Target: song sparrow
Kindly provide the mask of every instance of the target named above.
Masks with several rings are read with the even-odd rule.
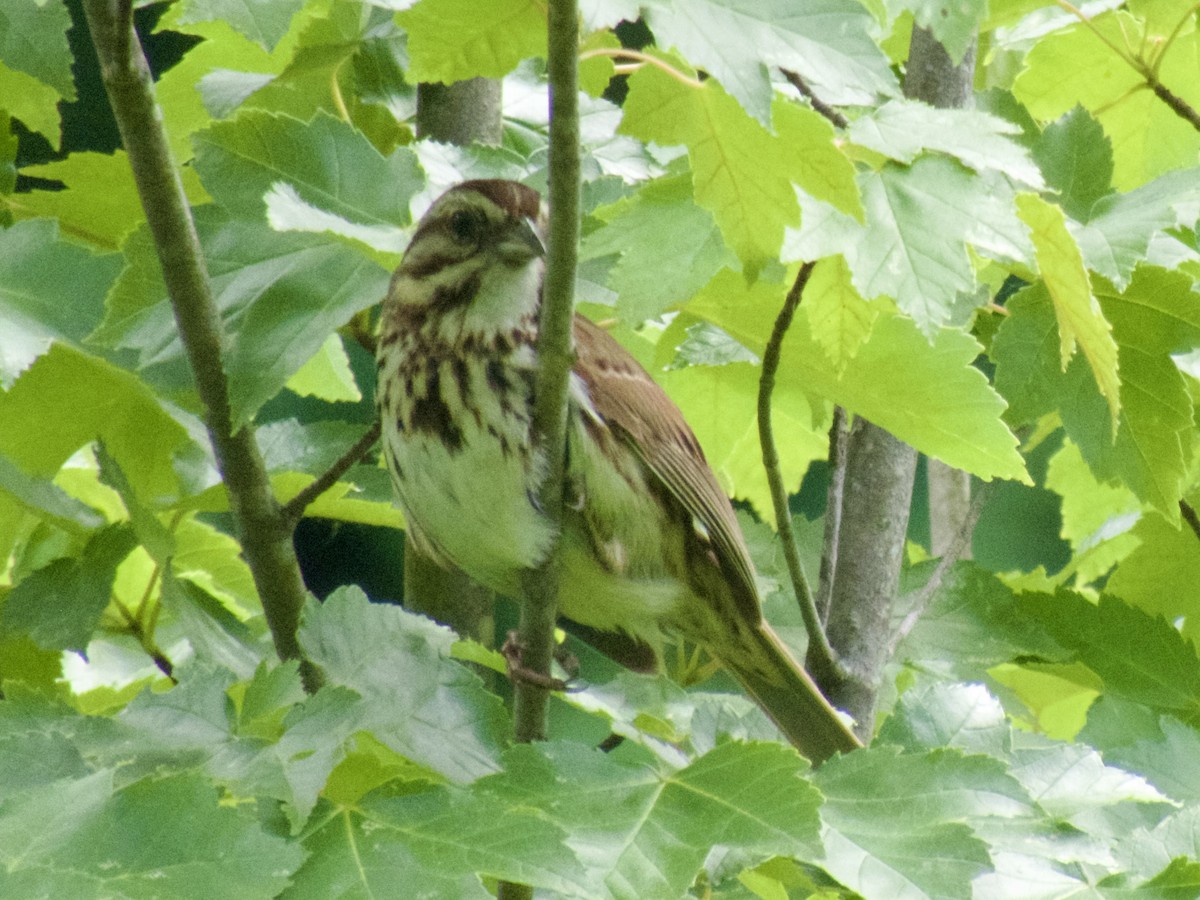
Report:
[[[519,597],[521,572],[542,559],[553,533],[534,497],[542,461],[531,449],[530,426],[534,385],[535,339],[544,267],[539,195],[515,181],[486,180],[464,182],[443,194],[423,217],[394,277],[383,308],[378,346],[378,401],[384,451],[410,536],[427,555],[458,567],[476,581],[504,595]],[[566,517],[561,540],[561,613],[593,629],[622,632],[660,651],[665,638],[678,635],[702,645],[733,674],[801,751],[817,762],[859,743],[762,619],[752,565],[733,511],[679,410],[628,352],[600,328],[577,315],[574,334],[577,356],[570,387]]]

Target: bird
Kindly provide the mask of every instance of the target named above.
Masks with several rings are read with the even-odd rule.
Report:
[[[517,181],[482,179],[460,182],[438,197],[419,221],[382,304],[377,345],[377,395],[383,452],[409,537],[425,555],[502,595],[520,599],[523,572],[539,564],[559,538],[559,613],[595,631],[617,633],[651,647],[659,658],[667,641],[685,639],[702,647],[729,671],[799,751],[816,764],[862,744],[763,618],[754,569],[732,506],[680,410],[643,367],[608,332],[577,312],[574,319],[574,362],[569,382],[564,514],[557,531],[536,499],[547,461],[531,439],[537,361],[536,342],[544,272],[546,212],[537,191]]]

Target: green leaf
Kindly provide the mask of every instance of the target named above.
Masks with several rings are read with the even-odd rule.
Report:
[[[96,256],[74,244],[61,240],[57,224],[47,219],[18,223],[0,232],[0,311],[5,325],[0,331],[0,387],[9,388],[15,379],[56,340],[79,344],[99,321],[104,296],[120,269],[120,259],[115,255]]]
[[[295,36],[311,21],[306,11],[293,18],[291,33],[269,53],[222,21],[174,25],[177,29],[202,38],[178,63],[159,75],[156,84],[156,91],[172,151],[178,163],[185,163],[193,158],[192,136],[210,124],[222,111],[210,112],[205,103],[207,88],[221,83],[222,77],[236,78],[243,92],[232,106],[240,105],[245,91],[252,91],[269,83],[283,71],[297,51]],[[168,11],[159,27],[168,27],[172,12]]]
[[[708,71],[762,124],[770,124],[772,92],[768,67],[777,65],[795,69],[811,84],[818,96],[833,104],[867,104],[879,94],[895,94],[897,85],[884,57],[870,36],[876,24],[862,6],[849,0],[817,0],[800,6],[785,0],[655,0],[643,11],[660,47],[678,49],[691,63]]]
[[[487,900],[495,895],[481,884],[481,875],[547,888],[557,896],[589,896],[589,891],[578,879],[578,860],[563,843],[564,834],[536,810],[501,802],[483,793],[440,788],[430,792],[395,798],[369,797],[354,808],[331,810],[304,843],[310,855],[287,897],[291,900],[321,900],[332,897],[371,897],[380,900],[404,900],[416,896],[433,900]]]
[[[382,267],[350,249],[316,235],[277,233],[258,223],[233,219],[215,206],[196,211],[197,224],[219,310],[231,334],[224,364],[230,379],[230,398],[236,426],[245,423],[320,349],[332,331],[385,294],[388,275]],[[140,230],[125,253],[131,261],[110,296],[109,314],[94,338],[110,346],[137,350],[142,377],[170,396],[188,397],[194,389],[159,272]]]
[[[881,745],[895,744],[907,751],[928,751],[951,747],[969,753],[979,753],[1002,758],[1011,750],[1012,730],[1005,718],[1004,709],[983,685],[926,681],[900,695],[894,714],[886,719],[875,740]]]
[[[301,396],[314,396],[327,401],[359,402],[363,397],[354,378],[344,346],[339,335],[331,333],[319,349],[286,383],[286,387]]]
[[[305,4],[303,0],[216,0],[193,0],[184,5],[178,21],[181,25],[205,21],[221,21],[227,23],[233,28],[268,51],[272,49],[288,31],[293,16]]]
[[[7,393],[0,393],[0,421],[14,425],[0,430],[0,455],[5,455],[32,476],[51,476],[79,447],[101,438],[138,490],[140,497],[152,503],[174,496],[178,485],[171,456],[187,438],[184,430],[161,406],[149,389],[131,373],[57,343],[22,375]]]
[[[321,112],[308,123],[286,116],[250,110],[232,121],[217,123],[196,136],[196,167],[209,193],[237,217],[257,218],[267,209],[279,230],[323,231],[336,229],[354,236],[358,231],[372,233],[375,242],[385,238],[400,251],[400,227],[409,222],[409,203],[423,182],[413,152],[401,148],[386,158],[355,128]],[[270,197],[290,197],[295,199],[287,216],[273,208]],[[295,211],[308,208],[305,218]]]
[[[367,426],[336,420],[301,423],[295,419],[285,419],[261,425],[255,432],[268,472],[288,471],[320,474],[328,469],[363,436]]]
[[[1174,522],[1186,468],[1184,460],[1193,443],[1192,404],[1171,353],[1198,340],[1196,302],[1187,276],[1143,267],[1123,295],[1098,285],[1097,292],[1120,349],[1124,404],[1114,440],[1107,405],[1083,360],[1075,359],[1063,374],[1056,363],[1057,334],[1052,306],[1043,285],[1027,289],[1008,302],[1009,315],[994,338],[991,353],[997,364],[996,385],[1011,403],[1013,420],[1024,421],[1058,409],[1068,434],[1079,447],[1097,479],[1120,478],[1141,501],[1152,505]]]
[[[1045,481],[1046,486],[1061,496],[1062,536],[1074,546],[1076,554],[1072,564],[1078,584],[1086,584],[1108,573],[1114,563],[1127,555],[1139,542],[1130,532],[1141,516],[1141,505],[1131,491],[1122,485],[1102,483],[1095,478],[1077,446],[1067,438],[1062,447],[1050,460]]]
[[[546,52],[546,14],[544,6],[531,0],[497,0],[483,4],[467,0],[422,0],[396,16],[397,21],[408,33],[410,64],[407,76],[413,84],[418,81],[450,83],[476,77],[498,78],[510,73],[524,58],[544,57]]]
[[[883,294],[894,298],[901,310],[910,315],[930,338],[939,326],[949,322],[961,293],[973,294],[977,282],[966,250],[969,244],[988,256],[1019,261],[1032,255],[1025,227],[1016,217],[1010,186],[998,177],[982,178],[947,159],[925,155],[909,166],[886,165],[880,170],[860,174],[866,218],[863,226],[828,211],[811,210],[806,203],[804,221],[799,231],[789,231],[782,254],[783,261],[812,260],[842,252],[850,266],[856,290],[869,301]]]
[[[781,140],[789,147],[794,158],[792,180],[808,194],[861,222],[864,216],[863,204],[854,165],[845,154],[830,122],[817,112],[806,107],[776,99],[773,107],[775,130]]]
[[[814,781],[826,798],[821,817],[826,824],[824,867],[845,885],[866,897],[970,897],[972,879],[992,869],[987,847],[962,820],[973,817],[1012,816],[1025,804],[1025,793],[996,760],[949,751],[901,755],[894,747],[865,749],[827,762],[814,776]],[[904,809],[903,827],[897,827],[895,812]]]
[[[1046,742],[1038,746],[1024,747],[1016,751],[1012,773],[1023,785],[1032,799],[1050,816],[1072,822],[1100,836],[1111,838],[1118,835],[1104,833],[1108,826],[1092,814],[1112,813],[1114,822],[1119,823],[1120,804],[1161,803],[1166,797],[1140,777],[1106,764],[1100,754],[1081,744],[1062,744]]]
[[[723,236],[749,270],[755,271],[777,256],[785,225],[797,225],[800,211],[790,184],[798,165],[791,148],[749,116],[743,108],[712,79],[700,85],[684,83],[653,66],[644,66],[631,76],[619,132],[666,145],[686,144],[691,164],[696,203],[712,212]]]
[[[1048,185],[1058,193],[1058,201],[1068,216],[1080,222],[1087,222],[1096,203],[1111,192],[1112,162],[1112,146],[1099,123],[1082,107],[1075,107],[1068,113],[1045,128],[1033,149],[1033,155],[1046,178]]]
[[[756,419],[759,367],[743,362],[716,367],[704,366],[673,370],[662,374],[659,380],[692,425],[710,464],[718,474],[729,494],[750,500],[763,517],[773,518],[773,508],[763,466]],[[826,431],[814,423],[814,418],[823,415],[822,411],[813,412],[812,406],[796,383],[785,383],[782,379],[773,397],[773,421],[785,483],[797,483],[810,463],[825,456],[827,451]]]
[[[97,532],[88,542],[80,557],[58,559],[30,574],[11,589],[0,613],[0,628],[9,634],[20,632],[28,634],[38,645],[48,649],[71,649],[84,651],[109,600],[117,567],[136,545],[132,529],[127,526],[111,526]]]
[[[225,609],[241,620],[261,608],[251,572],[242,554],[241,546],[233,537],[190,515],[179,520],[172,532],[175,544],[175,551],[171,561],[174,576],[198,585],[218,600]]]
[[[32,131],[42,135],[57,150],[61,143],[61,125],[57,105],[60,95],[55,89],[22,72],[15,71],[0,63],[0,96],[4,97],[4,108],[16,119],[23,123]]]
[[[210,271],[217,272],[221,262],[233,266],[218,273],[223,287],[220,303],[238,307],[247,304],[224,366],[231,378],[230,397],[235,428],[248,421],[323,344],[331,332],[361,310],[376,304],[385,294],[388,275],[380,266],[342,247],[301,235],[280,237],[279,242],[259,241],[256,258],[222,240],[235,237],[242,228],[232,225],[219,238],[217,252],[226,258],[210,261]],[[258,276],[269,283],[248,286],[241,279]]]
[[[1142,776],[1164,794],[1183,803],[1195,804],[1200,798],[1200,733],[1170,716],[1157,716],[1145,707],[1106,695],[1099,699],[1089,712],[1088,723],[1079,738],[1099,748],[1110,763]]]
[[[105,523],[104,517],[91,507],[68,494],[49,480],[28,475],[5,457],[0,454],[0,489],[12,496],[26,509],[66,530],[75,532],[92,530]]]
[[[1037,264],[1054,306],[1059,331],[1061,367],[1065,370],[1078,345],[1084,353],[1101,394],[1106,398],[1115,436],[1121,402],[1117,347],[1111,327],[1092,292],[1079,249],[1067,229],[1063,212],[1035,195],[1021,194],[1016,200],[1022,220],[1030,227],[1036,250]]]
[[[839,255],[822,259],[816,266],[805,289],[803,301],[812,337],[823,349],[836,374],[842,373],[869,336],[879,310],[867,302],[854,290],[849,269],[844,257]]]
[[[812,855],[817,845],[819,795],[801,776],[806,766],[794,751],[777,744],[725,742],[677,771],[656,772],[648,766],[623,764],[591,748],[567,743],[515,748],[505,755],[505,772],[480,781],[479,789],[521,807],[539,809],[564,831],[566,841],[586,867],[586,883],[594,886],[592,896],[623,898],[677,898],[685,894],[715,844],[744,851],[759,860],[776,855]]]
[[[77,99],[71,71],[72,58],[67,39],[67,32],[71,26],[70,13],[64,4],[48,2],[6,4],[0,11],[0,62],[14,70],[23,72],[55,90],[56,98],[71,101]]]
[[[1169,621],[1181,623],[1182,633],[1196,645],[1200,645],[1200,554],[1196,553],[1197,537],[1185,523],[1172,524],[1157,515],[1148,514],[1131,529],[1130,537],[1137,545],[1118,565],[1105,586],[1106,590],[1147,613],[1164,617]]]
[[[3,836],[5,866],[0,869],[0,888],[7,896],[168,896],[180,898],[271,898],[284,888],[302,860],[302,849],[264,830],[248,812],[221,803],[218,791],[197,774],[174,774],[158,779],[141,780],[113,793],[113,772],[104,769],[82,779],[61,782],[7,799],[0,807],[0,832]]]
[[[167,528],[157,517],[154,512],[143,503],[136,490],[116,460],[108,451],[101,440],[95,450],[101,482],[118,493],[125,508],[139,543],[156,562],[165,564],[174,550],[174,540]]]
[[[1125,194],[1109,194],[1095,203],[1085,224],[1068,223],[1089,268],[1105,277],[1123,290],[1137,265],[1145,260],[1153,238],[1171,227],[1195,222],[1200,215],[1200,170],[1190,169],[1170,173]]]
[[[23,215],[57,218],[63,230],[78,240],[84,240],[96,249],[117,250],[122,241],[145,217],[126,153],[119,150],[111,154],[74,152],[65,159],[21,168],[22,175],[62,182],[66,190],[35,190],[22,196]]]
[[[998,171],[1035,188],[1043,185],[1042,173],[1023,147],[1009,136],[1021,133],[1018,126],[988,113],[967,109],[939,109],[915,100],[893,99],[851,123],[847,134],[853,142],[904,163],[911,163],[924,151],[939,151],[954,157],[966,166],[982,174],[988,170]]]
[[[1015,438],[1000,419],[1004,404],[973,364],[981,349],[973,337],[959,330],[946,328],[937,331],[931,345],[908,317],[882,313],[851,363],[840,373],[832,371],[819,344],[812,337],[806,308],[802,303],[784,343],[779,383],[798,386],[807,395],[825,398],[871,421],[925,453],[984,478],[1000,477],[1027,480]],[[749,349],[761,355],[784,295],[784,287],[761,282],[752,289],[738,288],[734,277],[719,276],[686,309],[716,324]]]
[[[350,688],[362,698],[360,710],[363,726],[393,750],[456,781],[468,781],[499,768],[499,744],[507,737],[509,723],[499,699],[485,691],[477,675],[448,657],[455,637],[450,630],[396,607],[370,604],[360,589],[353,587],[336,590],[321,604],[309,603],[299,634],[301,644],[313,662],[322,668],[328,685]]]
[[[1031,620],[1040,623],[1054,639],[1103,679],[1106,690],[1115,696],[1143,704],[1158,712],[1169,713],[1189,722],[1200,722],[1200,662],[1192,645],[1184,641],[1179,632],[1161,618],[1148,615],[1110,596],[1103,596],[1097,606],[1073,594],[1059,593],[1052,598],[1022,598],[1020,608]]]
[[[1026,56],[1024,69],[1014,82],[1013,91],[1037,119],[1054,119],[1079,104],[1096,115],[1112,142],[1114,163],[1113,184],[1119,190],[1130,190],[1172,169],[1194,166],[1200,138],[1194,128],[1148,90],[1137,90],[1144,81],[1135,68],[1100,42],[1119,48],[1144,46],[1147,37],[1140,21],[1126,11],[1116,11],[1099,14],[1038,41]],[[1200,106],[1200,85],[1194,77],[1198,35],[1195,30],[1179,34],[1157,68],[1158,78],[1194,109]]]
[[[580,250],[581,260],[588,260],[619,253],[619,258],[609,274],[608,285],[619,294],[618,309],[625,320],[634,324],[656,316],[689,298],[724,267],[736,268],[737,260],[724,243],[710,213],[695,204],[689,176],[684,175],[650,181],[636,194],[595,212],[607,224],[584,238]]]
[[[961,563],[950,569],[927,609],[898,649],[898,657],[942,679],[964,681],[988,681],[988,671],[997,665],[1021,657],[1028,657],[1059,660],[1066,658],[1066,651],[1034,620],[1023,617],[1017,596],[993,574],[972,563]]]

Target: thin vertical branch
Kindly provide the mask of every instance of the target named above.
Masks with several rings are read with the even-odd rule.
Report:
[[[538,368],[532,438],[548,463],[539,494],[540,507],[549,521],[557,526],[563,519],[568,385],[574,358],[572,343],[574,285],[578,250],[580,191],[578,90],[577,86],[578,14],[575,0],[552,0],[548,12],[548,72],[550,96],[549,223],[546,270],[537,341]],[[523,667],[535,673],[548,676],[552,658],[559,575],[556,549],[543,564],[524,573],[520,635]],[[541,740],[546,736],[547,688],[526,678],[516,684],[515,727],[518,741]]]
[[[775,512],[777,527],[794,592],[802,614],[809,640],[808,659],[815,670],[821,673],[834,673],[837,668],[837,660],[825,634],[823,624],[802,566],[791,521],[791,515],[773,431],[771,406],[776,376],[781,358],[783,341],[816,263],[806,262],[801,267],[778,315],[764,352],[759,383],[757,415],[761,453]]]
[[[296,635],[300,613],[307,596],[292,541],[292,531],[272,491],[253,430],[248,426],[233,431],[226,374],[221,363],[225,341],[196,230],[162,123],[150,70],[133,26],[131,4],[125,0],[84,0],[83,4],[107,92],[155,244],[180,335],[205,413],[205,420],[242,543],[279,657],[300,660],[306,687],[313,691],[320,682],[320,673],[303,659]]]

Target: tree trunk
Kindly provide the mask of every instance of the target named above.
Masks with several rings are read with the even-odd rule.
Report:
[[[889,648],[893,601],[897,592],[908,523],[917,453],[873,424],[860,420],[854,424],[846,441],[844,473],[835,473],[830,494],[829,516],[841,516],[836,535],[827,535],[826,549],[836,548],[836,556],[824,561],[831,575],[827,635],[840,663],[840,671],[823,678],[821,686],[831,701],[855,717],[857,736],[869,742],[874,730],[875,707]],[[961,107],[971,104],[975,50],[969,49],[961,63],[956,64],[928,30],[917,27],[913,30],[905,82],[905,95],[941,107]],[[947,527],[960,526],[967,514],[965,505],[959,518],[947,519]],[[933,476],[941,483],[942,475]]]

